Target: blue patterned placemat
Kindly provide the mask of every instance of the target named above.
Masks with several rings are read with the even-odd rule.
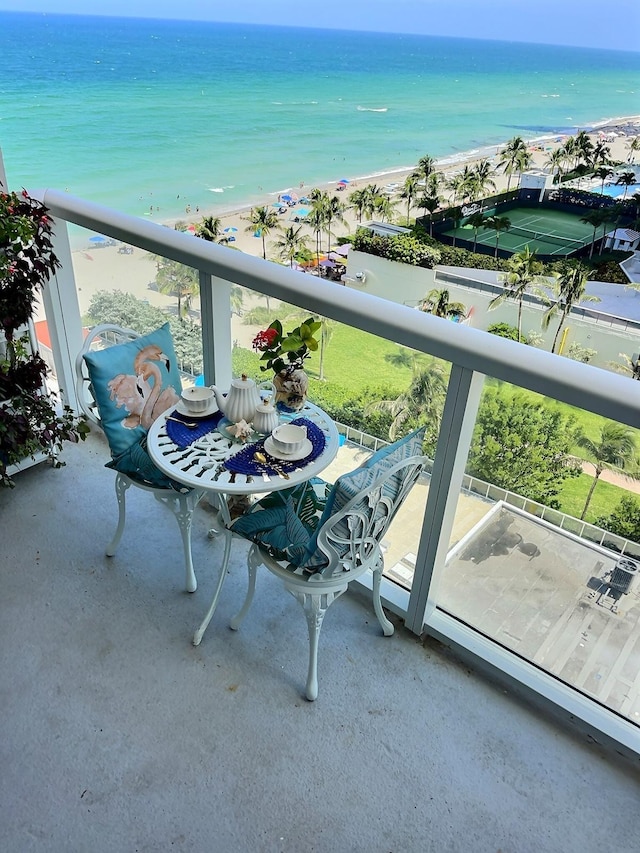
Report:
[[[194,418],[193,416],[180,414],[177,409],[170,413],[170,417],[176,420],[166,420],[166,430],[169,437],[178,447],[185,448],[189,446],[192,442],[214,430],[222,417],[222,413],[218,411],[211,415],[203,418]],[[198,424],[194,427],[188,427],[179,421]]]
[[[278,473],[278,469],[288,473],[314,461],[324,450],[326,443],[325,433],[313,422],[303,417],[299,417],[291,421],[292,424],[307,427],[307,437],[311,442],[313,450],[303,459],[292,461],[277,460],[270,456],[264,449],[264,439],[246,447],[225,461],[224,466],[230,471],[247,475],[258,475],[264,473],[274,475]],[[258,463],[253,458],[256,451],[263,452],[267,459],[267,463]],[[268,460],[273,460],[277,465],[277,469],[271,468]]]

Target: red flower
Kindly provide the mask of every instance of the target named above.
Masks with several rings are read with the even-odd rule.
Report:
[[[259,332],[253,340],[252,343],[253,348],[257,350],[264,351],[269,350],[279,336],[277,331],[275,329],[270,328]]]

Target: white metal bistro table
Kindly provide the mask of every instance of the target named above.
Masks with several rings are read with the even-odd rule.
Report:
[[[172,411],[167,411],[152,424],[147,436],[147,449],[155,465],[172,480],[198,490],[205,490],[218,510],[224,523],[225,547],[220,575],[209,610],[193,638],[194,645],[198,645],[216,609],[227,570],[233,536],[228,527],[231,521],[227,500],[229,496],[246,496],[289,489],[316,476],[333,461],[339,448],[339,435],[335,424],[325,411],[308,402],[301,411],[292,416],[287,415],[286,420],[305,418],[321,430],[325,438],[324,449],[309,462],[301,461],[297,468],[293,462],[286,463],[287,476],[277,473],[270,473],[268,464],[258,473],[247,474],[230,471],[225,466],[225,462],[252,444],[242,444],[229,437],[226,431],[215,426],[205,434],[195,438],[186,447],[178,445],[167,432],[167,417]]]

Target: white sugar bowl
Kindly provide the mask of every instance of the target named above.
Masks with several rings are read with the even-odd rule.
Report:
[[[267,397],[256,407],[253,419],[253,428],[257,433],[265,435],[270,435],[274,429],[279,425],[279,416],[277,411],[271,401],[271,397]]]

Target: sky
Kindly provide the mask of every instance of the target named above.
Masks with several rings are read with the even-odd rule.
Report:
[[[570,45],[640,51],[640,0],[321,0],[317,3],[305,0],[186,0],[105,0],[13,0],[0,0],[0,11],[26,11],[200,20],[356,30],[368,30]]]

